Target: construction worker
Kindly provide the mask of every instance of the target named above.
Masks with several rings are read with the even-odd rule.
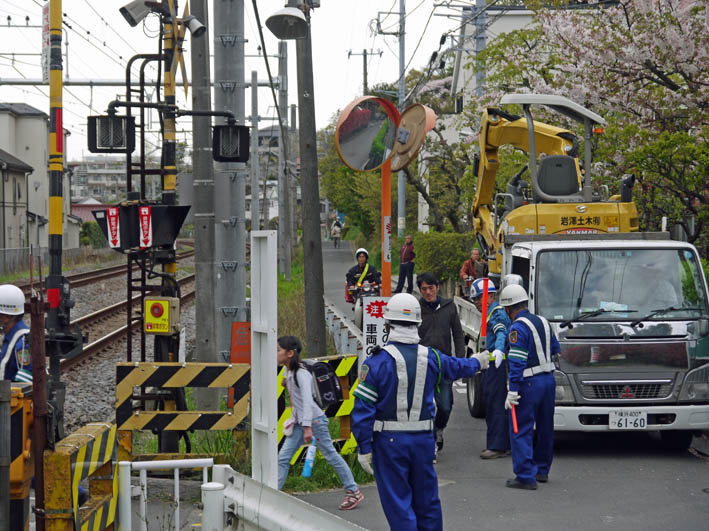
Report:
[[[18,382],[32,382],[32,370],[29,346],[30,342],[28,336],[30,329],[23,321],[25,297],[21,289],[11,284],[0,285],[0,326],[4,335],[0,356],[0,374],[3,379]]]
[[[508,424],[508,415],[505,409],[505,401],[507,394],[507,369],[504,357],[508,331],[511,325],[510,320],[505,311],[497,302],[497,290],[492,281],[488,280],[487,297],[486,334],[484,339],[481,334],[478,340],[478,351],[486,351],[490,353],[490,367],[482,373],[482,389],[486,410],[486,420],[487,426],[486,447],[480,454],[481,459],[492,459],[510,456],[510,444]],[[471,286],[471,300],[480,313],[482,310],[485,279],[476,279]]]
[[[352,416],[352,432],[358,444],[358,459],[364,470],[375,476],[382,506],[391,529],[402,530],[443,530],[442,515],[436,474],[433,464],[435,443],[433,429],[435,388],[443,379],[452,380],[473,376],[475,372],[488,366],[488,354],[475,354],[471,359],[455,358],[419,344],[418,325],[421,321],[421,306],[412,294],[400,293],[390,298],[383,315],[389,335],[386,346],[374,349],[372,355],[363,362],[360,372],[358,385],[353,392],[355,400]]]
[[[505,403],[506,410],[515,407],[518,433],[514,434],[510,420],[511,449],[515,478],[507,480],[506,487],[536,491],[538,482],[547,483],[553,456],[554,415],[555,394],[554,363],[551,357],[560,352],[560,346],[549,323],[545,318],[533,314],[527,309],[528,294],[521,285],[513,284],[505,287],[500,294],[500,305],[504,307],[512,323],[508,337],[509,349],[507,356],[509,370],[508,377],[508,391]],[[533,441],[535,424],[537,432],[536,446]]]

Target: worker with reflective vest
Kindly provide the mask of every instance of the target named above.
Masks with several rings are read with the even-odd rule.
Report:
[[[0,324],[4,336],[0,353],[0,378],[17,382],[32,382],[32,370],[29,346],[29,328],[23,321],[25,297],[21,289],[11,284],[0,285]]]
[[[360,289],[365,280],[373,283],[380,284],[380,276],[375,267],[368,263],[368,251],[364,248],[358,248],[356,254],[357,264],[350,269],[346,275],[347,286],[357,289]]]
[[[554,363],[551,357],[560,352],[560,346],[548,321],[543,317],[533,314],[527,309],[528,297],[526,290],[520,285],[514,284],[505,287],[500,294],[500,305],[504,307],[512,322],[508,338],[509,346],[507,358],[509,368],[508,379],[508,391],[505,406],[508,410],[515,405],[518,433],[514,433],[510,422],[511,449],[515,478],[507,480],[506,487],[531,490],[537,490],[537,482],[547,483],[553,456],[555,392]],[[535,424],[537,433],[535,446],[534,441]]]
[[[359,376],[359,383],[353,392],[355,400],[352,416],[352,432],[358,444],[358,459],[364,470],[375,476],[382,506],[391,529],[402,530],[443,530],[443,525],[436,473],[433,466],[434,448],[433,422],[435,413],[434,394],[437,383],[442,379],[453,380],[469,377],[488,365],[488,354],[475,354],[471,359],[455,358],[419,344],[418,325],[421,321],[421,310],[418,300],[411,294],[395,294],[388,302],[383,315],[389,335],[386,346],[374,349],[373,354],[363,362]]]
[[[490,358],[490,367],[484,371],[481,378],[483,399],[485,403],[487,428],[486,447],[480,454],[481,459],[492,459],[509,456],[510,452],[510,444],[508,422],[508,415],[505,409],[505,399],[507,395],[507,368],[504,353],[506,346],[508,332],[511,322],[504,309],[497,302],[497,290],[492,281],[488,280],[487,294],[488,300],[486,320],[486,333],[484,338],[481,333],[478,339],[478,351],[488,351]],[[476,278],[471,287],[471,299],[478,311],[483,312],[482,304],[485,280]]]

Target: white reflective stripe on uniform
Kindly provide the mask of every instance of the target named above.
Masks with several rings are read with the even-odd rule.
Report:
[[[374,423],[373,431],[377,432],[384,431],[431,431],[433,428],[433,419],[427,419],[429,420],[410,421],[404,422],[375,420]]]
[[[429,351],[427,346],[418,345],[416,371],[414,386],[412,403],[409,415],[409,420],[414,419],[418,420],[421,416],[424,391],[428,367],[428,355]]]
[[[0,363],[0,378],[4,378],[5,370],[7,363],[10,359],[10,356],[14,354],[14,348],[18,340],[22,337],[30,333],[30,329],[25,328],[19,330],[15,333],[11,339],[7,349],[4,357]],[[24,364],[20,364],[18,361],[18,370],[25,366]]]
[[[550,360],[549,354],[550,350],[550,338],[551,330],[547,321],[540,317],[545,328],[546,336],[546,350],[541,342],[541,338],[540,338],[536,328],[531,321],[524,317],[520,317],[518,320],[524,323],[530,331],[533,337],[537,353],[537,355],[540,365],[544,363],[548,363]]]
[[[527,378],[544,372],[551,372],[555,370],[555,364],[552,362],[541,365],[525,369],[523,372],[523,377]]]
[[[424,421],[419,420],[422,411],[424,390],[428,367],[428,348],[419,345],[417,352],[417,361],[412,403],[411,414],[408,408],[408,378],[405,361],[400,351],[393,345],[386,345],[383,349],[387,351],[395,361],[398,379],[397,392],[397,421],[375,421],[375,431],[389,430],[394,431],[423,431],[432,429],[432,419]],[[377,422],[384,426],[393,426],[392,428],[384,427],[376,430]],[[418,420],[409,420],[413,418]]]
[[[397,386],[397,420],[400,422],[404,422],[408,421],[408,385],[401,385],[402,383],[407,383],[408,379],[405,361],[399,350],[394,345],[388,345],[383,347],[391,356],[395,362],[398,380],[399,384]]]

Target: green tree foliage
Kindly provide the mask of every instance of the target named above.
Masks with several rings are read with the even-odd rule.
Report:
[[[456,278],[463,263],[470,255],[470,251],[475,245],[474,233],[430,232],[416,235],[415,243],[416,253],[416,270],[420,273],[425,271],[433,273],[442,282],[452,278]]]
[[[80,245],[85,246],[90,246],[93,248],[102,248],[106,247],[108,243],[97,222],[92,221],[82,223],[80,231]]]

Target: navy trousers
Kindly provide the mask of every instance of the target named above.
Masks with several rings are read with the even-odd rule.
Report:
[[[413,291],[413,275],[415,264],[415,262],[408,262],[399,265],[399,273],[397,285],[396,290],[395,288],[394,293],[401,293],[404,287],[404,282],[406,278],[407,284],[407,293],[411,294]]]
[[[433,464],[435,439],[431,432],[375,432],[373,439],[373,468],[382,507],[391,529],[399,531],[442,531],[443,527],[441,505],[439,497],[437,476]]]
[[[506,360],[498,368],[494,367],[494,361],[482,374],[482,392],[486,408],[486,420],[487,426],[486,449],[501,451],[510,451],[510,442],[508,420],[508,413],[504,406],[507,393],[506,376]]]
[[[514,434],[512,430],[511,414],[509,423],[513,468],[516,478],[523,483],[536,483],[536,474],[548,474],[550,469],[553,457],[554,429],[555,383],[553,373],[542,373],[524,380],[519,390],[520,398],[519,403],[516,407],[516,413],[518,428],[518,433]],[[537,432],[536,446],[533,440],[535,423]]]

